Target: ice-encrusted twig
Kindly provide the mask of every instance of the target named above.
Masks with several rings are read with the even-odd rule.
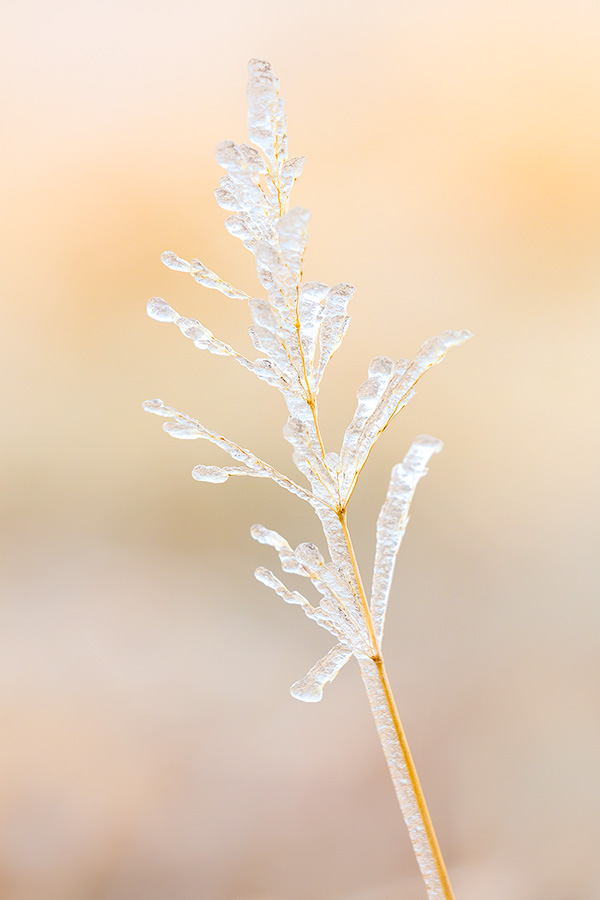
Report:
[[[250,301],[250,296],[222,279],[196,258],[189,262],[182,258],[172,251],[163,251],[161,259],[165,266],[174,271],[182,271],[190,274],[196,282],[206,287],[219,291],[229,298]]]
[[[308,542],[301,544],[294,550],[280,534],[257,524],[251,528],[251,536],[258,542],[272,546],[278,553],[283,571],[309,578],[321,596],[318,609],[304,607],[305,614],[317,621],[338,637],[351,651],[361,655],[369,654],[369,637],[355,596],[348,593],[347,584],[332,564],[326,565],[317,547],[313,544]],[[284,587],[269,571],[270,583],[257,575],[262,583],[267,584],[288,602],[293,602],[278,589]],[[264,569],[257,570],[264,574]]]
[[[182,334],[193,342],[195,347],[207,351],[216,355],[229,356],[244,368],[251,372],[261,380],[285,390],[289,389],[289,381],[286,376],[272,359],[261,359],[254,361],[249,360],[229,345],[215,337],[210,330],[196,319],[183,317],[161,297],[153,297],[147,303],[147,314],[156,321],[173,323],[178,327]]]
[[[204,427],[196,420],[165,404],[159,398],[144,402],[143,409],[163,417],[174,418],[175,422],[168,422],[163,425],[163,429],[171,436],[180,439],[205,439],[219,447],[236,460],[245,463],[249,470],[246,474],[271,478],[276,483],[290,492],[313,505],[317,502],[313,495],[279,472],[273,467],[257,457],[250,451],[243,448],[216,432]]]
[[[341,454],[343,471],[341,489],[347,503],[370,452],[378,438],[414,395],[415,386],[424,373],[443,359],[448,349],[461,344],[472,336],[468,330],[456,331],[447,331],[425,342],[411,364],[406,360],[400,360],[394,365],[390,365],[391,361],[384,357],[377,358],[370,363],[368,380],[359,388],[357,409],[354,417],[344,436]]]
[[[427,464],[434,453],[442,451],[442,442],[432,437],[424,435],[415,439],[403,461],[393,468],[386,498],[379,515],[377,525],[376,549],[370,607],[375,634],[379,643],[381,643],[385,618],[396,558],[407,525],[410,506],[418,482],[427,472]]]

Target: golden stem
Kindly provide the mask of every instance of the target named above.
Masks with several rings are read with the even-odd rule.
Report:
[[[454,895],[450,883],[449,878],[418,776],[417,772],[393,696],[385,668],[383,658],[374,660],[385,696],[389,713],[393,723],[399,745],[402,753],[427,839],[428,844],[434,861],[443,893],[444,900],[454,900]]]
[[[435,866],[437,877],[437,884],[431,885],[426,877],[426,886],[430,900],[455,900],[447,872],[415,766],[398,712],[386,671],[382,654],[375,635],[369,607],[360,574],[346,519],[346,509],[337,511],[350,557],[359,592],[359,597],[364,618],[374,650],[371,660],[375,665],[380,685],[385,701],[387,714],[393,726],[397,743],[410,781],[411,797],[418,811],[419,823],[425,835],[427,848]],[[392,757],[383,748],[401,808],[405,799],[398,788],[396,767]],[[420,867],[422,861],[413,836],[415,829],[409,826],[409,832]],[[363,675],[369,699],[373,699],[368,684],[368,679]],[[381,709],[376,713],[381,716]],[[406,794],[406,787],[401,790]],[[426,874],[422,871],[424,879]]]

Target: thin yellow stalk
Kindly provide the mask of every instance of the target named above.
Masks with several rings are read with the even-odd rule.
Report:
[[[439,845],[387,675],[381,650],[376,641],[369,608],[347,524],[346,510],[338,513],[358,587],[363,614],[374,646],[374,655],[368,660],[359,660],[361,673],[384,753],[421,873],[426,886],[429,900],[455,900]]]

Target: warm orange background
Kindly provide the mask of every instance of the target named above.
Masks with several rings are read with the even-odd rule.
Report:
[[[351,525],[368,582],[376,518],[391,468],[417,433],[433,433],[447,444],[419,489],[396,580],[386,642],[388,666],[459,900],[598,900],[599,778],[598,601],[600,233],[600,9],[595,2],[343,0],[185,2],[22,0],[2,12],[2,380],[5,400],[2,469],[2,602],[0,608],[0,899],[23,900],[424,900],[355,667],[348,666],[316,707],[293,702],[287,690],[331,643],[325,635],[252,579],[252,568],[275,560],[247,534],[254,520],[279,529],[293,542],[320,537],[309,511],[267,482],[244,480],[215,487],[193,483],[188,472],[196,462],[226,462],[208,445],[171,441],[139,404],[158,395],[291,472],[280,398],[227,360],[199,353],[173,329],[146,319],[145,301],[157,293],[240,349],[249,349],[246,309],[160,266],[162,249],[198,257],[246,290],[258,290],[251,257],[225,231],[212,192],[220,173],[212,152],[222,138],[244,140],[246,60],[254,55],[272,60],[290,116],[291,152],[308,158],[294,201],[313,210],[306,277],[357,284],[351,330],[329,373],[320,409],[331,449],[338,442],[372,355],[412,356],[422,340],[447,328],[470,328],[477,336],[424,379],[417,397],[378,448],[353,501]]]

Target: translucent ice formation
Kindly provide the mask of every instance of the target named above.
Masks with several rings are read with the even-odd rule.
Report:
[[[442,359],[448,349],[470,338],[469,331],[447,331],[425,342],[413,361],[376,357],[369,366],[366,381],[358,388],[356,409],[338,451],[326,451],[318,423],[317,398],[326,367],[341,343],[349,324],[348,306],[355,289],[345,282],[331,286],[319,281],[304,281],[303,266],[310,215],[306,209],[290,206],[290,193],[305,164],[302,157],[288,158],[287,118],[270,63],[254,59],[249,62],[248,103],[249,144],[224,141],[216,149],[217,162],[225,171],[214,194],[219,205],[230,213],[224,227],[253,254],[264,296],[253,297],[225,281],[198,259],[186,260],[169,250],[161,256],[167,268],[191,275],[198,284],[247,303],[252,321],[249,331],[258,359],[247,359],[196,319],[180,315],[165,299],[153,297],[146,308],[151,319],[174,324],[199,349],[229,357],[281,393],[289,414],[283,435],[292,447],[292,460],[308,485],[301,486],[247,450],[159,399],[147,401],[143,409],[167,419],[162,428],[173,437],[187,440],[204,439],[221,448],[237,465],[197,465],[192,473],[195,480],[220,484],[235,476],[265,477],[312,505],[321,522],[327,545],[326,555],[308,541],[293,548],[280,534],[261,525],[252,526],[252,538],[276,550],[283,572],[308,578],[319,599],[312,602],[296,590],[290,590],[270,569],[259,567],[255,577],[287,603],[297,606],[335,638],[334,647],[291,687],[292,696],[307,702],[320,701],[325,687],[353,655],[357,659],[390,771],[430,900],[453,900],[449,883],[385,673],[381,649],[385,619],[396,558],[408,521],[409,509],[418,482],[426,473],[430,457],[441,449],[441,442],[426,435],[415,439],[402,462],[393,468],[388,491],[379,515],[371,598],[366,597],[347,526],[346,510],[362,470],[377,439],[410,400],[423,373]]]
[[[289,603],[294,603],[337,638],[336,646],[291,689],[294,696],[307,702],[321,699],[323,688],[353,654],[363,660],[378,658],[395,560],[406,525],[411,498],[432,454],[441,448],[440,442],[428,437],[417,438],[402,463],[394,467],[388,493],[377,523],[377,547],[370,604],[359,577],[345,521],[346,509],[358,478],[375,441],[413,395],[416,384],[426,370],[441,360],[448,349],[469,338],[469,331],[448,331],[426,342],[412,361],[376,357],[369,366],[367,379],[358,389],[356,410],[338,452],[325,450],[318,423],[317,396],[326,367],[341,343],[349,323],[348,305],[355,288],[343,282],[333,286],[303,279],[303,262],[310,215],[306,209],[290,206],[290,193],[305,164],[302,157],[288,158],[287,118],[270,63],[251,59],[248,86],[248,131],[251,144],[223,141],[216,149],[217,162],[225,170],[215,194],[218,204],[231,213],[224,224],[254,255],[264,297],[252,297],[222,279],[197,258],[189,262],[170,250],[162,254],[162,262],[172,270],[190,274],[196,282],[233,299],[247,301],[251,316],[250,337],[260,357],[249,360],[195,319],[181,316],[166,300],[156,297],[148,301],[148,315],[157,321],[172,323],[198,348],[230,357],[281,392],[289,413],[283,434],[293,449],[293,462],[308,484],[304,488],[247,450],[157,399],[144,404],[145,410],[170,419],[162,426],[173,438],[208,440],[223,449],[238,466],[195,466],[192,476],[198,481],[221,483],[235,476],[267,477],[313,506],[321,521],[327,542],[328,561],[313,544],[303,543],[294,550],[278,533],[254,525],[251,536],[277,550],[283,571],[308,577],[320,597],[317,606],[288,588],[266,568],[257,569],[256,577]]]

